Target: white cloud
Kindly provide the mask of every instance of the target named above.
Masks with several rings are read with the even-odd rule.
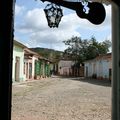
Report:
[[[69,18],[69,14],[68,16],[64,16],[59,26],[59,28],[54,28],[52,29],[48,27],[47,22],[43,9],[37,9],[39,8],[32,10],[28,11],[26,15],[25,14],[24,23],[21,24],[17,30],[20,32],[25,33],[25,34],[28,33],[30,39],[28,44],[32,45],[31,46],[31,47],[40,46],[44,44],[47,47],[51,46],[52,43],[54,45],[52,45],[55,50],[57,45],[57,48],[66,48],[64,47],[59,47],[59,46],[63,45],[62,41],[70,38],[74,35],[75,36],[80,36],[79,32],[76,31],[75,28],[76,30],[76,25],[74,24],[78,24],[77,23],[74,18],[69,23],[68,25],[68,22],[67,22]],[[70,16],[72,16],[71,14]],[[74,17],[74,14],[73,15]]]
[[[99,31],[107,28],[110,27],[111,21],[110,22],[111,16],[111,7],[109,6],[105,6],[106,11],[107,15],[105,21],[100,25],[94,25],[88,21],[89,20],[79,18],[76,14],[77,13],[73,13],[65,15],[64,15],[60,23],[58,28],[52,28],[52,29],[48,27],[47,22],[43,9],[36,8],[28,11],[24,16],[26,17],[22,18],[23,19],[23,23],[22,23],[16,28],[16,32],[19,32],[23,34],[24,35],[28,35],[28,39],[30,40],[26,40],[28,46],[35,47],[43,46],[46,47],[51,47],[54,49],[60,50],[64,50],[65,49],[65,45],[62,42],[62,41],[70,38],[74,35],[75,36],[81,36],[78,30],[78,29],[91,30],[95,30],[95,31],[99,30]],[[16,7],[16,13],[18,14],[24,8],[17,6]]]
[[[25,9],[25,7],[24,6],[20,6],[16,4],[15,5],[15,15],[21,14]]]
[[[107,36],[106,39],[112,41],[112,35],[111,34]]]
[[[111,5],[107,5],[107,7],[105,4],[106,16],[105,20],[102,25],[102,26],[106,26],[107,27],[111,25],[111,12],[112,14],[111,9]]]

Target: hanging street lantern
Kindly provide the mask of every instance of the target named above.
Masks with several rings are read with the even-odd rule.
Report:
[[[104,22],[106,16],[106,12],[104,7],[102,3],[98,2],[92,2],[89,0],[78,0],[74,2],[70,0],[40,0],[43,2],[47,1],[55,4],[59,6],[62,6],[73,10],[77,12],[75,13],[79,16],[78,17],[85,19],[86,19],[92,23],[96,25],[98,25],[102,23],[103,23],[103,20]],[[49,17],[48,13],[49,13],[48,11],[50,10],[50,14],[52,10],[51,9],[54,9],[53,14],[56,13],[54,12],[59,10],[56,7],[52,6],[51,8],[46,10],[47,15],[46,16],[49,22],[51,27],[52,26],[54,26],[54,25],[51,25],[52,24],[50,23],[54,24],[53,23],[52,21],[51,23],[50,20],[54,15],[51,15],[51,18]],[[56,18],[56,16],[54,21],[56,22],[57,21]],[[56,26],[58,27],[57,24]]]
[[[44,11],[47,19],[48,25],[50,28],[54,27],[52,28],[57,27],[58,27],[60,22],[63,15],[63,13],[61,7],[55,4],[51,3],[49,5],[48,3],[44,10]]]

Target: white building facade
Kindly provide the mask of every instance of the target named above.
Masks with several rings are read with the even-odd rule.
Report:
[[[63,75],[68,76],[72,74],[72,68],[71,68],[73,64],[74,66],[74,62],[70,60],[60,60],[58,63],[58,71],[59,75]]]
[[[84,76],[87,77],[91,78],[94,77],[92,78],[103,79],[110,79],[111,81],[111,76],[112,66],[112,62],[111,53],[105,55],[101,55],[92,60],[91,60],[84,62],[85,66]]]
[[[14,82],[18,82],[25,81],[25,78],[23,70],[24,68],[24,48],[25,48],[27,47],[22,44],[14,40],[13,53],[13,58],[12,73],[12,81]]]

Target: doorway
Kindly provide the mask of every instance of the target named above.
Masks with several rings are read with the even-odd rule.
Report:
[[[15,81],[18,82],[19,82],[20,70],[20,57],[16,57],[15,60]]]

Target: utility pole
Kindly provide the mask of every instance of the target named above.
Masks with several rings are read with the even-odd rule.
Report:
[[[120,120],[120,2],[118,5],[115,1],[115,3],[112,3],[112,55],[113,65],[112,69],[113,67],[112,72],[112,120]]]
[[[0,120],[11,120],[11,100],[12,82],[12,62],[13,44],[13,31],[14,23],[13,19],[14,13],[14,0],[1,0],[0,7],[0,112]]]

